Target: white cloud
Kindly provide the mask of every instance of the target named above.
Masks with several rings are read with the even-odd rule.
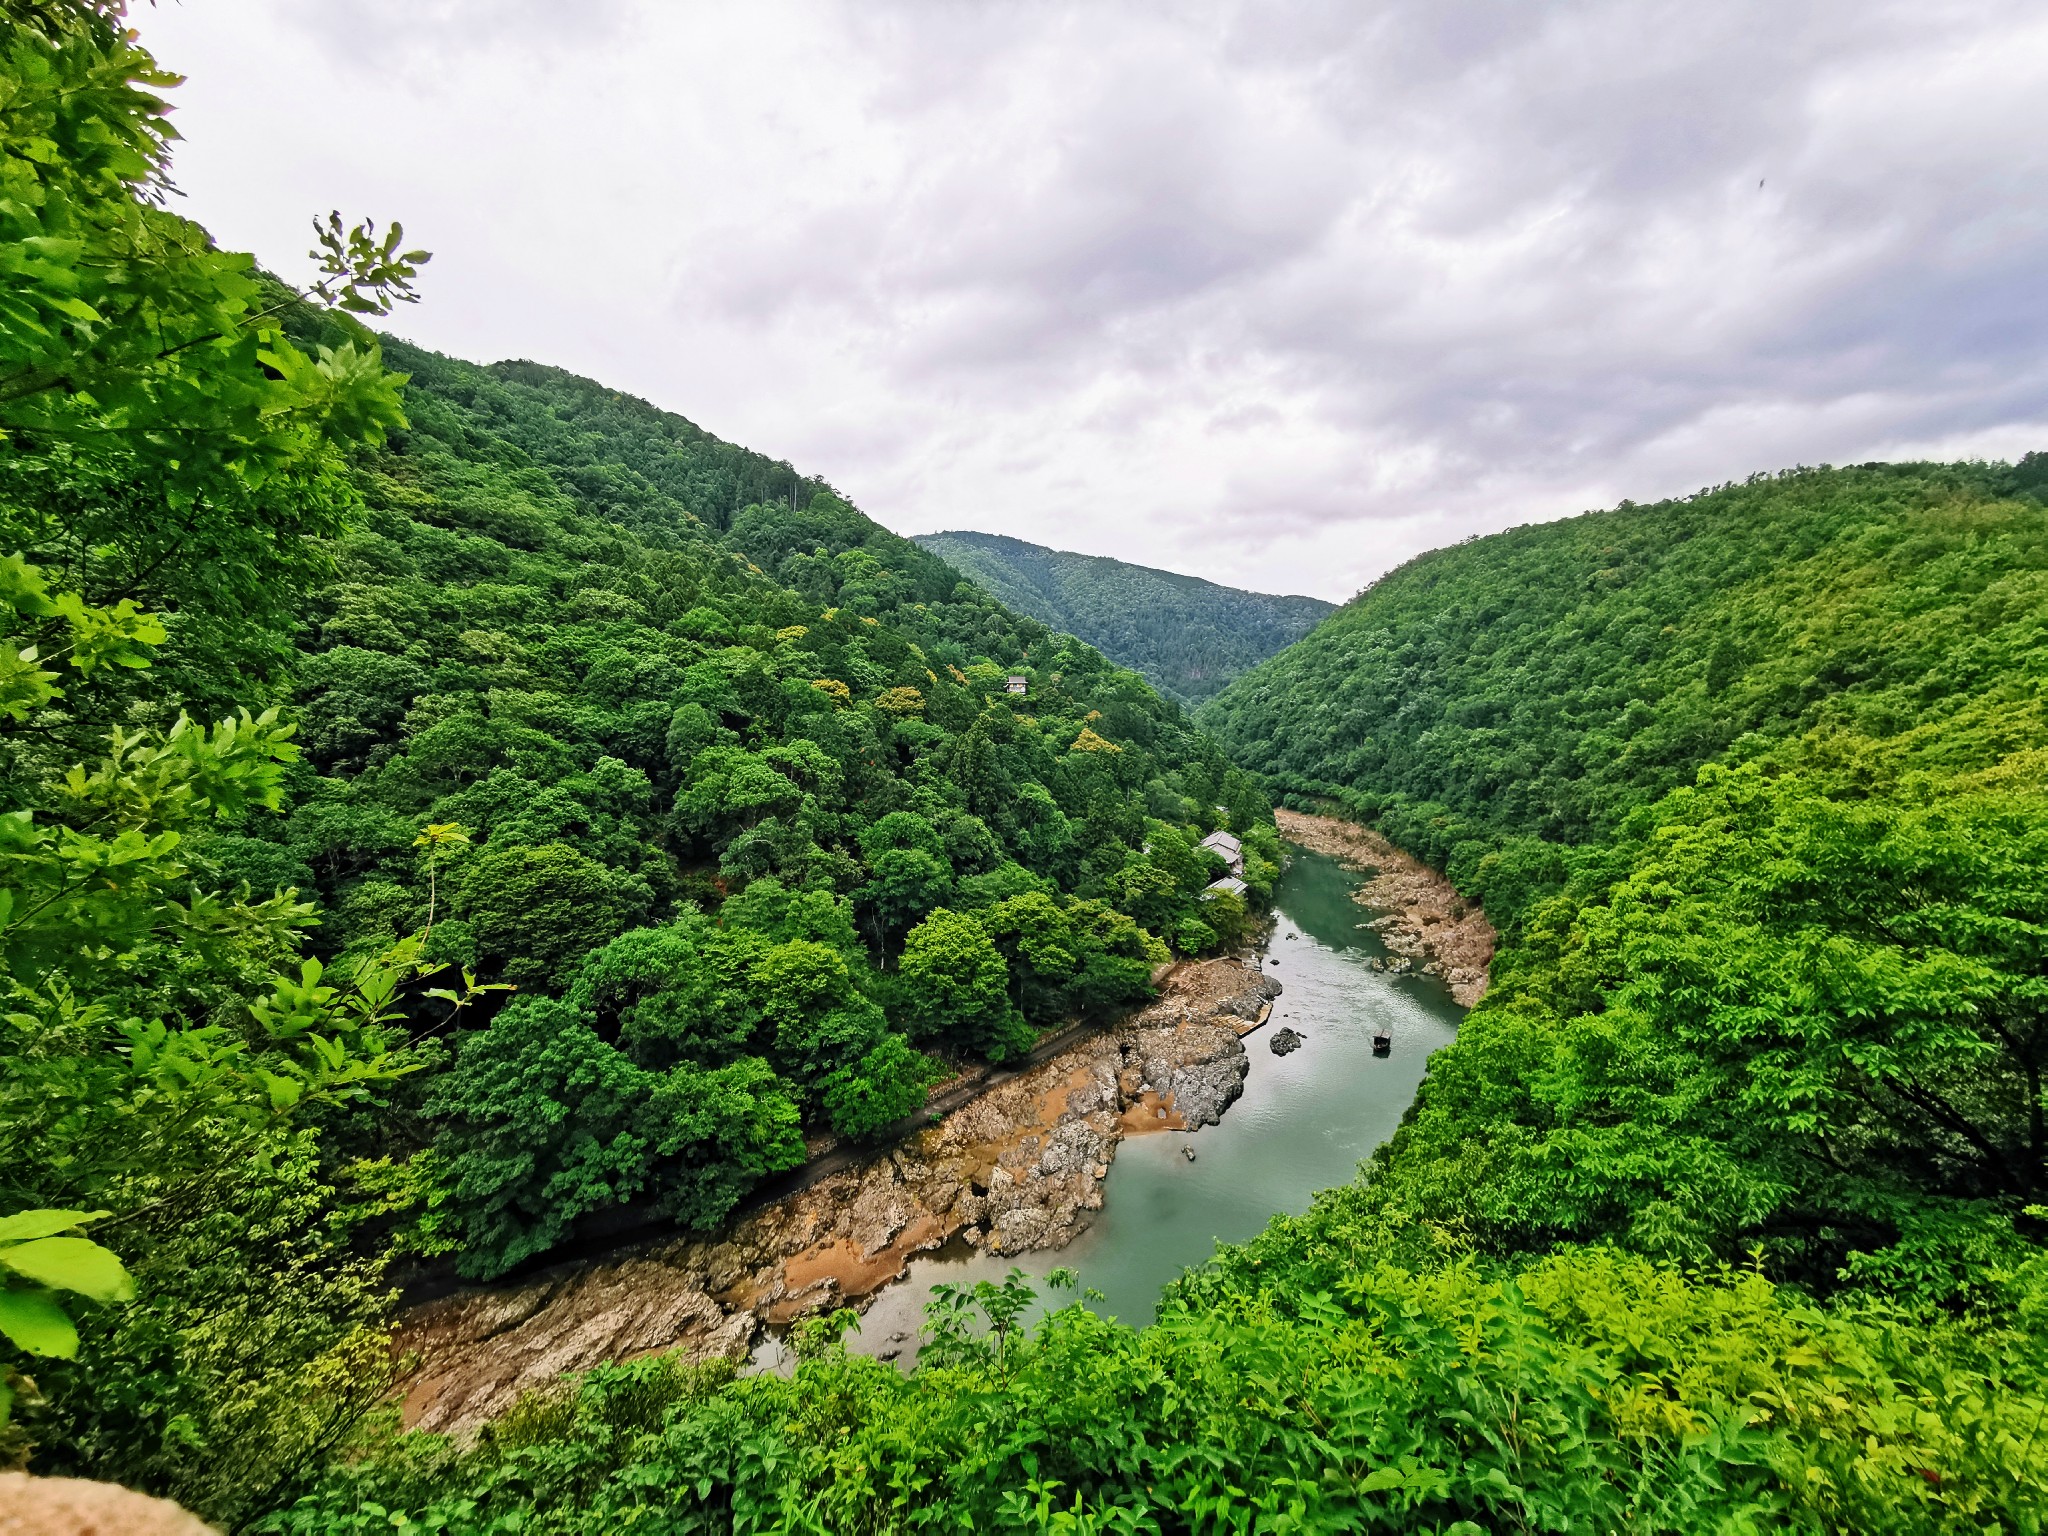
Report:
[[[1338,597],[1424,547],[1629,496],[1641,501],[1783,465],[1932,450],[2007,453],[2047,441],[2048,31],[2018,0],[1878,4],[1452,3],[1070,3],[1066,0],[758,0],[751,4],[211,0],[139,14],[146,39],[192,82],[181,91],[179,179],[215,233],[288,270],[316,208],[396,214],[438,254],[406,333],[459,356],[533,356],[592,374],[831,480],[896,529],[977,527],[1255,585]]]

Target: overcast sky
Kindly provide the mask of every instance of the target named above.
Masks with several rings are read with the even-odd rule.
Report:
[[[302,274],[310,214],[395,215],[436,255],[400,334],[475,361],[530,357],[592,375],[827,480],[898,532],[977,528],[1269,589],[1341,598],[1411,555],[1473,534],[1793,465],[1926,455],[2011,457],[2048,442],[2048,7],[2011,0],[1426,1],[1232,4],[1152,0],[168,0],[133,13],[147,43],[190,81],[176,93],[185,211],[287,275]]]

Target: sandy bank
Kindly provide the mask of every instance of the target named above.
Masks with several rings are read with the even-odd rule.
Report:
[[[1497,935],[1480,908],[1462,899],[1443,875],[1399,849],[1372,829],[1336,818],[1310,815],[1282,808],[1275,815],[1282,836],[1372,876],[1354,896],[1359,903],[1382,913],[1370,923],[1393,953],[1420,962],[1423,972],[1443,978],[1457,1003],[1470,1008],[1484,995]]]

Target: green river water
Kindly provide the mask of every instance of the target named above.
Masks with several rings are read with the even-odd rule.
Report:
[[[1295,849],[1276,889],[1277,924],[1261,958],[1283,987],[1267,1026],[1247,1037],[1250,1066],[1243,1094],[1216,1127],[1127,1138],[1119,1145],[1104,1191],[1104,1207],[1065,1249],[996,1259],[959,1242],[911,1262],[907,1276],[880,1294],[847,1344],[859,1352],[911,1355],[931,1287],[1000,1277],[1014,1266],[1035,1277],[1061,1265],[1078,1270],[1082,1285],[1103,1293],[1096,1308],[1138,1326],[1150,1321],[1163,1285],[1210,1256],[1216,1243],[1250,1239],[1275,1213],[1304,1211],[1316,1191],[1351,1180],[1359,1162],[1396,1130],[1434,1050],[1453,1039],[1463,1011],[1434,978],[1386,975],[1369,965],[1388,951],[1363,923],[1371,914],[1350,898],[1361,878],[1324,856]],[[1304,1046],[1283,1058],[1270,1053],[1267,1037],[1284,1023],[1307,1037]],[[1370,1035],[1381,1024],[1393,1027],[1392,1053],[1374,1057]],[[770,1343],[756,1359],[774,1369],[781,1347]]]

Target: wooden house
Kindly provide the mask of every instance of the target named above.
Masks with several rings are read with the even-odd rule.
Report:
[[[1241,841],[1228,831],[1217,831],[1202,839],[1198,846],[1202,849],[1215,854],[1225,861],[1232,875],[1241,877],[1244,873],[1245,866]]]

